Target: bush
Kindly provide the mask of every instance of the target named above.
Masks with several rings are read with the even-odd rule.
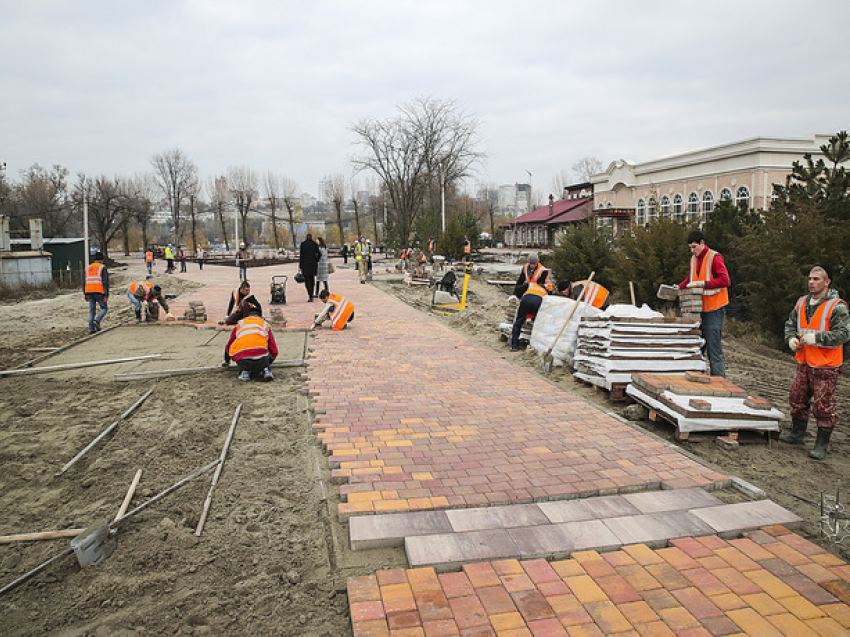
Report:
[[[570,227],[560,235],[553,253],[544,257],[545,266],[550,268],[557,281],[573,281],[587,279],[591,272],[595,272],[594,281],[610,289],[612,285],[611,269],[614,256],[610,230],[597,228],[594,223],[582,223]]]

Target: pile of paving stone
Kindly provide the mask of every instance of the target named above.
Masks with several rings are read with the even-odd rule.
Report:
[[[624,386],[631,382],[632,374],[645,372],[656,373],[681,373],[687,371],[704,372],[707,368],[700,351],[704,342],[699,331],[699,320],[694,318],[640,317],[615,316],[607,313],[600,316],[583,317],[578,326],[578,345],[573,361],[575,377],[608,390],[617,385]]]
[[[188,308],[184,310],[184,314],[182,320],[190,322],[207,322],[207,315],[205,307],[203,303],[198,301],[190,301]]]

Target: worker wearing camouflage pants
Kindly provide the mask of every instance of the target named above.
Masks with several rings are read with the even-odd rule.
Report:
[[[846,303],[839,298],[837,292],[829,288],[831,281],[831,269],[823,264],[812,269],[808,279],[809,295],[799,298],[785,325],[785,338],[798,363],[789,396],[792,420],[792,430],[780,437],[780,441],[791,444],[803,444],[810,412],[815,416],[818,426],[816,443],[809,456],[819,460],[825,458],[831,436],[837,421],[835,396],[838,376],[843,364],[842,345],[850,340],[850,314]]]

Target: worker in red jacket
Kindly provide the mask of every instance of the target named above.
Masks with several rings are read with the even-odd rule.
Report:
[[[248,381],[253,376],[261,376],[263,380],[270,381],[274,379],[270,366],[277,356],[278,351],[271,327],[262,317],[260,308],[256,303],[244,302],[248,313],[246,317],[240,320],[233,330],[225,349],[223,366],[227,368],[231,359],[236,363],[240,369],[239,380]]]

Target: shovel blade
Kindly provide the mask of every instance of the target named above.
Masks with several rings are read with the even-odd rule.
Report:
[[[71,545],[81,567],[103,562],[113,553],[117,541],[111,536],[106,520],[95,523],[71,540]]]

